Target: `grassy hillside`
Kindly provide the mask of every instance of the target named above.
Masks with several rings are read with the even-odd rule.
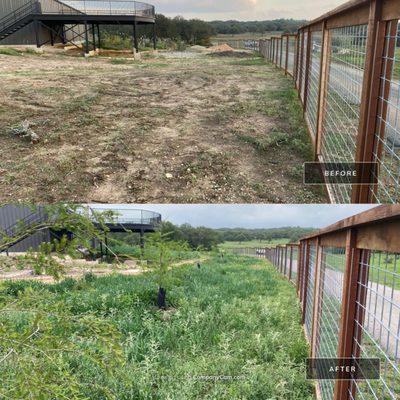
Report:
[[[25,399],[182,399],[312,399],[312,386],[305,380],[304,363],[308,350],[301,327],[297,300],[293,287],[276,273],[271,266],[260,260],[227,256],[222,260],[214,257],[199,269],[192,265],[176,268],[173,272],[174,287],[169,290],[169,310],[160,312],[155,306],[156,287],[152,273],[133,277],[115,276],[96,278],[89,275],[81,281],[67,280],[55,286],[29,282],[3,283],[0,287],[0,374],[2,378],[0,398]]]

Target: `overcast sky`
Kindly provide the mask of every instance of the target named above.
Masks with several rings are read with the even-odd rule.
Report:
[[[205,20],[227,20],[231,19],[240,20],[266,20],[282,18],[304,19],[311,20],[345,2],[345,0],[272,0],[149,0],[149,2],[155,5],[157,13],[161,13],[165,15],[173,17],[179,15],[189,18],[197,18]]]
[[[231,228],[235,227],[252,228],[268,228],[290,226],[312,227],[319,228],[326,226],[342,219],[366,210],[373,207],[372,205],[249,205],[244,205],[129,205],[90,205],[94,208],[127,209],[144,209],[161,213],[163,220],[167,220],[178,225],[185,223],[189,223],[193,226],[205,226],[213,228],[219,228],[226,227]]]

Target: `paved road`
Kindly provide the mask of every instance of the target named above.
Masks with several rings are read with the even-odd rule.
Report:
[[[400,341],[399,337],[400,331],[400,291],[385,285],[374,282],[369,282],[368,287],[368,292],[365,315],[364,326],[369,333],[372,339],[377,342],[385,353],[389,354],[400,362]],[[340,303],[342,302],[341,294],[341,290],[343,279],[343,273],[339,271],[328,268],[326,268],[325,284],[324,288],[326,295],[330,296]]]
[[[329,87],[347,103],[348,105],[340,104],[343,112],[350,114],[348,107],[359,106],[360,102],[362,86],[364,71],[350,66],[343,63],[333,62],[330,65],[330,70]],[[386,136],[390,144],[400,148],[400,137],[399,128],[395,128],[400,126],[400,81],[392,79],[389,97],[389,101],[393,104],[388,109],[386,119],[387,123],[386,128]],[[315,58],[312,61],[312,68],[319,71],[319,60]],[[359,111],[357,107],[355,111],[358,115]]]

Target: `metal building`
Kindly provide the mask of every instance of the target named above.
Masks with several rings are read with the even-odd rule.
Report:
[[[0,231],[5,232],[11,232],[20,224],[26,223],[28,225],[34,223],[38,223],[46,221],[46,216],[42,208],[38,207],[34,210],[28,207],[9,204],[0,207]],[[31,248],[36,249],[43,242],[49,242],[51,239],[50,229],[47,229],[33,234],[7,249],[10,252],[24,252]],[[1,239],[1,232],[0,237]]]
[[[153,5],[131,0],[6,0],[0,0],[0,45],[35,45],[39,47],[48,44],[62,43],[74,45],[84,42],[85,54],[101,46],[100,25],[118,24],[123,25],[131,25],[135,48],[138,52],[137,25],[153,24],[153,35],[154,47],[156,46],[155,25],[155,9]]]

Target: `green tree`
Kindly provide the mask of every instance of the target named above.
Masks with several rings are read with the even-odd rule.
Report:
[[[160,309],[167,309],[166,298],[167,290],[171,283],[169,272],[173,263],[180,259],[182,251],[188,250],[187,243],[184,242],[170,241],[170,234],[166,234],[158,231],[152,234],[151,234],[146,237],[143,255],[144,260],[147,262],[147,267],[155,273],[156,281],[158,285],[158,289],[157,304]]]

